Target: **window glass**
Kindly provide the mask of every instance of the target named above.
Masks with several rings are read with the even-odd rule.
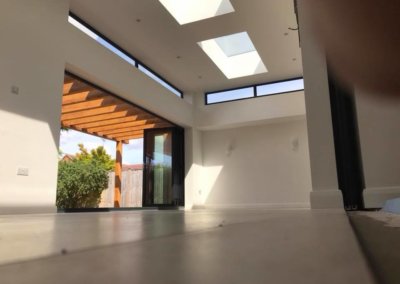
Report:
[[[211,93],[207,94],[207,104],[211,104],[230,101],[247,98],[253,97],[254,96],[254,92],[253,87],[247,87],[249,88],[244,88],[232,90],[213,93]]]
[[[275,94],[284,93],[302,90],[304,89],[304,80],[302,79],[294,79],[296,80],[285,81],[277,83],[274,83],[262,85],[257,86],[257,96],[263,96]]]
[[[138,65],[138,69],[151,78],[155,81],[162,85],[165,88],[169,90],[179,97],[181,97],[182,96],[180,92],[171,86],[166,82],[160,78],[155,74],[147,68],[140,64]]]

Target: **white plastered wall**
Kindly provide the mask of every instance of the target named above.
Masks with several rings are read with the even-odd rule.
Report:
[[[249,125],[269,123],[273,120],[275,121],[288,120],[305,115],[304,95],[304,91],[261,97],[253,99],[249,99],[217,104],[208,105],[204,105],[204,94],[197,94],[195,103],[197,107],[195,123],[196,127],[202,130],[208,130],[224,128],[231,128]]]
[[[365,206],[368,208],[378,208],[383,206],[385,200],[400,197],[400,150],[398,149],[400,145],[400,103],[396,101],[386,101],[378,96],[373,96],[362,91],[356,89],[356,102],[362,158],[365,182],[365,189],[363,193]]]
[[[196,115],[195,124],[200,131],[201,151],[201,167],[197,169],[197,181],[191,193],[193,206],[197,208],[309,208],[309,194],[311,190],[311,182],[304,98],[304,92],[290,93],[211,105],[204,105],[203,93],[193,96],[196,109]]]
[[[201,187],[196,193],[198,201],[208,207],[227,207],[250,208],[258,207],[267,208],[308,208],[311,183],[306,125],[305,116],[296,120],[281,122],[274,122],[253,126],[246,126],[220,130],[204,131],[202,139],[203,147],[203,171]]]
[[[25,210],[35,212],[54,211],[56,191],[59,127],[59,122],[61,103],[61,95],[64,69],[63,38],[59,32],[63,27],[68,10],[68,3],[64,1],[43,0],[39,1],[25,1],[5,0],[0,3],[0,122],[0,158],[0,213],[10,213]],[[28,176],[17,176],[17,168],[25,168],[29,170]],[[19,95],[13,94],[11,90],[12,86],[19,88]]]

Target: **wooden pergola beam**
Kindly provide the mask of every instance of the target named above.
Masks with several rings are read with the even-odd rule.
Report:
[[[128,104],[123,104],[121,105],[114,105],[110,106],[102,107],[86,110],[63,114],[61,115],[61,119],[62,121],[66,120],[73,119],[88,117],[109,113],[121,111],[125,110],[128,111],[130,107],[126,105]]]
[[[157,118],[152,118],[154,119],[144,120],[140,120],[112,125],[103,126],[91,128],[86,128],[86,130],[93,132],[100,133],[105,132],[103,131],[118,129],[129,127],[140,126],[142,125],[155,123],[160,122]]]
[[[122,137],[133,135],[143,135],[144,131],[142,130],[133,130],[135,131],[130,131],[126,133],[119,133],[110,135],[106,135],[109,137],[116,140],[117,138]]]
[[[62,97],[62,105],[64,106],[68,104],[78,103],[80,102],[84,102],[89,99],[105,97],[105,95],[98,92],[93,92],[96,91],[92,88],[87,88],[84,90],[80,90],[76,92],[65,94]]]
[[[143,135],[128,135],[125,137],[119,137],[115,140],[120,141],[124,141],[124,143],[129,143],[129,140],[138,139],[143,138],[145,136]]]
[[[170,127],[172,126],[168,123],[154,123],[150,124],[145,124],[145,125],[129,127],[117,129],[108,130],[103,132],[99,132],[99,134],[104,135],[112,136],[114,134],[124,133],[139,130],[149,129],[158,128],[163,128]]]
[[[112,137],[119,134],[129,133],[133,131],[143,131],[144,129],[155,128],[153,127],[157,124],[144,124],[146,125],[139,126],[129,127],[106,131],[102,132],[97,132],[101,135],[106,135]]]
[[[146,114],[143,113],[139,114],[126,117],[111,119],[107,119],[100,121],[85,123],[80,124],[80,123],[74,124],[77,126],[83,128],[91,128],[118,124],[127,122],[131,122],[140,120],[144,120],[153,118],[153,116]]]
[[[101,107],[117,105],[119,102],[113,98],[108,97],[104,97],[102,98],[95,99],[91,100],[88,100],[83,102],[66,105],[63,105],[62,110],[62,114],[66,113],[84,110],[87,110]]]
[[[66,82],[65,84],[64,82],[63,89],[63,95],[68,94],[73,86],[74,83],[72,82]]]
[[[63,120],[64,125],[78,125],[86,123],[98,122],[116,118],[120,118],[133,116],[137,115],[135,114],[129,110],[123,110],[125,111],[121,111],[104,114],[96,115],[93,116],[80,118]]]

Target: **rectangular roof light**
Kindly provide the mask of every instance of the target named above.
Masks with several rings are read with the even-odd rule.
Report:
[[[161,3],[177,21],[181,25],[205,19],[229,13],[234,12],[234,9],[232,5],[229,0],[159,0]]]
[[[199,45],[224,74],[229,79],[247,76],[268,72],[268,71],[253,44],[246,31],[239,33],[199,42]]]

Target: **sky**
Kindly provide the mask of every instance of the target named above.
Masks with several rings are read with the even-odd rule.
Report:
[[[116,142],[80,132],[72,130],[67,131],[61,131],[60,138],[60,149],[63,154],[69,154],[73,155],[79,152],[78,144],[83,144],[89,151],[98,147],[99,146],[103,146],[108,154],[115,160],[116,146]],[[133,139],[135,140],[130,140],[129,144],[123,144],[123,164],[143,164],[143,139]]]

